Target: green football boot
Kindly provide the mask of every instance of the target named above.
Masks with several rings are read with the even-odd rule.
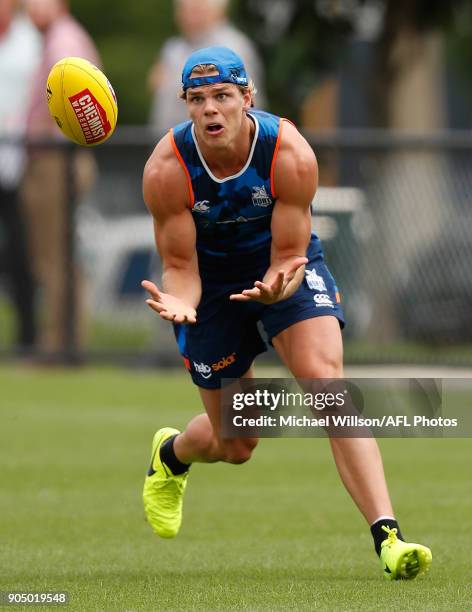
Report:
[[[156,534],[164,538],[171,538],[176,536],[181,526],[183,498],[187,482],[188,472],[181,475],[174,475],[166,465],[160,460],[160,449],[163,443],[171,437],[180,433],[177,429],[167,427],[157,431],[153,438],[151,464],[144,483],[143,496],[144,507],[147,520]]]
[[[414,543],[407,543],[397,538],[397,528],[391,529],[382,524],[382,529],[388,534],[386,539],[381,544],[381,550],[380,557],[383,573],[386,579],[392,580],[407,579],[413,579],[418,575],[428,572],[432,559],[432,554],[430,549],[422,545]]]

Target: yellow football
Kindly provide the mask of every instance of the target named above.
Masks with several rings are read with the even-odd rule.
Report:
[[[47,82],[47,100],[50,113],[63,133],[70,139],[78,144],[86,146],[93,146],[103,142],[110,137],[114,130],[117,122],[118,114],[117,100],[112,86],[104,74],[95,66],[85,59],[74,57],[66,57],[55,64],[50,71]]]

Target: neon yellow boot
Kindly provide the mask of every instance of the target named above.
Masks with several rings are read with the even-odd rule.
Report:
[[[145,513],[148,521],[155,533],[164,538],[171,538],[176,536],[181,527],[183,498],[187,482],[188,472],[181,475],[174,475],[166,465],[160,460],[160,449],[164,441],[181,432],[172,428],[162,428],[156,432],[153,439],[151,461],[150,468],[144,482],[143,498]]]
[[[382,524],[382,529],[388,534],[386,539],[382,543],[380,557],[383,573],[386,579],[392,580],[407,579],[413,579],[418,575],[426,573],[429,569],[432,559],[432,554],[430,549],[420,544],[403,542],[397,538],[397,528],[391,529]]]

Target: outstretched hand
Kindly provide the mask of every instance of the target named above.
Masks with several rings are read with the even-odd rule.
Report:
[[[256,281],[252,289],[245,289],[239,294],[234,294],[230,295],[230,300],[237,301],[256,301],[265,304],[271,304],[286,298],[287,296],[287,287],[294,278],[298,270],[305,265],[309,260],[305,257],[296,257],[287,264],[286,270],[279,270],[276,274],[274,279],[270,282]]]
[[[150,294],[151,298],[146,300],[147,305],[160,315],[164,319],[175,323],[186,324],[196,324],[196,310],[178,298],[163,292],[152,282],[144,279],[141,284],[144,289]]]

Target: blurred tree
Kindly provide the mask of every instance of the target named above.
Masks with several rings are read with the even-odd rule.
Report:
[[[398,53],[398,42],[402,37],[417,38],[428,32],[437,31],[450,32],[453,21],[454,11],[468,0],[456,0],[450,3],[442,0],[385,0],[385,11],[384,24],[377,45],[376,62],[374,66],[372,97],[372,122],[374,126],[385,127],[389,126],[389,93],[393,84],[411,60],[407,54]]]
[[[352,30],[351,16],[349,11],[343,9],[346,4],[352,5],[352,2],[336,3],[340,5],[341,11],[331,11],[331,5],[336,4],[328,0],[241,0],[233,3],[233,15],[235,20],[243,30],[251,36],[258,45],[266,66],[267,89],[272,111],[296,120],[302,102],[310,90],[328,74],[334,72],[342,56],[343,44]]]
[[[402,67],[394,63],[392,52],[401,33],[407,31],[420,34],[427,31],[440,30],[447,32],[451,43],[451,52],[458,64],[470,66],[467,77],[472,86],[472,13],[469,0],[455,0],[449,3],[442,0],[233,0],[233,17],[240,27],[252,36],[258,45],[266,64],[269,99],[274,112],[297,119],[302,102],[309,91],[327,76],[336,73],[346,54],[350,53],[349,41],[360,35],[363,39],[369,36],[367,30],[378,28],[370,71],[371,89],[370,93],[371,125],[387,126],[389,85]],[[382,24],[369,23],[377,14],[382,16]],[[368,11],[364,10],[368,5],[375,10]]]
[[[453,26],[450,30],[447,40],[448,59],[451,67],[451,78],[453,88],[458,82],[462,85],[459,89],[459,94],[453,97],[450,101],[454,116],[458,119],[452,123],[452,127],[465,128],[472,128],[472,4],[465,2],[454,9],[453,18]]]
[[[378,52],[376,65],[377,85],[373,91],[378,97],[375,124],[382,125],[386,88],[382,85],[390,79],[395,68],[389,60],[389,53],[398,31],[405,28],[424,29],[449,28],[450,54],[463,78],[468,80],[472,96],[472,13],[469,0],[455,0],[449,3],[442,0],[232,0],[231,15],[240,28],[253,38],[265,62],[270,110],[298,120],[300,107],[308,92],[328,75],[336,72],[348,47],[347,43],[359,25],[359,9],[370,2],[383,7],[385,14],[384,27],[378,42]],[[101,0],[99,4],[94,0],[71,0],[72,11],[93,36],[103,58],[105,71],[117,92],[121,124],[147,124],[150,100],[146,85],[148,71],[165,39],[175,33],[171,0]]]
[[[71,0],[72,12],[88,30],[96,42],[103,59],[105,71],[117,94],[121,124],[141,124],[147,122],[150,100],[146,85],[147,74],[163,41],[174,32],[171,0],[158,1],[150,0],[102,0],[98,3],[94,0]]]

